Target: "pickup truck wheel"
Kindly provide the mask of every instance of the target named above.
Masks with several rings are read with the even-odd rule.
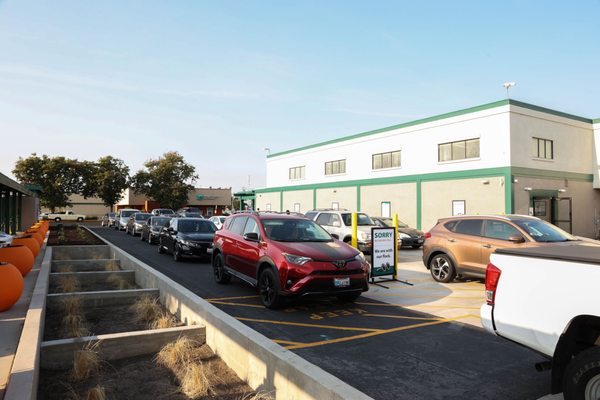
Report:
[[[274,272],[271,268],[265,268],[261,273],[259,277],[258,284],[259,294],[262,302],[265,307],[271,309],[280,309],[284,304],[285,300],[280,293],[279,282]]]
[[[55,222],[60,222],[61,220],[61,218],[59,217],[57,217],[55,218],[54,219]]]
[[[446,283],[453,281],[456,276],[456,271],[450,258],[445,254],[437,254],[431,259],[429,264],[430,268],[430,272],[435,281]]]
[[[78,217],[77,220],[79,222],[83,221],[83,218],[82,217]]]
[[[225,284],[229,282],[232,277],[225,271],[224,266],[224,262],[223,255],[219,253],[214,257],[213,262],[213,268],[215,281],[220,284]]]
[[[596,346],[583,351],[570,361],[565,371],[563,378],[563,394],[565,400],[573,400],[577,399],[594,400],[600,398],[600,347]]]

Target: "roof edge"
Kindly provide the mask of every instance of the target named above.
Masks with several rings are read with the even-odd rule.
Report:
[[[267,155],[267,158],[271,158],[336,143],[385,132],[436,121],[477,112],[509,105],[517,106],[531,110],[554,115],[587,123],[600,123],[600,118],[595,120],[589,119],[539,106],[511,99],[505,99],[481,105],[446,113],[407,122],[378,129],[359,133],[304,146]]]

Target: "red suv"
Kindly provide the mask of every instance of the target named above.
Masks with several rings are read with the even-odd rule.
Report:
[[[342,301],[354,301],[364,291],[368,291],[368,277],[370,265],[359,251],[341,241],[335,239],[319,225],[308,219],[292,215],[254,212],[233,215],[226,220],[223,228],[214,234],[212,262],[216,282],[226,284],[234,275],[258,288],[261,300],[265,307],[274,309],[282,307],[285,303],[286,298],[313,295],[335,295]]]

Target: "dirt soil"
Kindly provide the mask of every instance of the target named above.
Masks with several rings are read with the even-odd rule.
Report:
[[[189,397],[180,392],[178,380],[170,370],[153,362],[155,355],[148,355],[110,362],[105,362],[97,375],[84,382],[73,382],[70,376],[70,371],[41,370],[37,398],[41,400],[55,400],[84,399],[87,392],[98,384],[105,388],[108,400],[145,400],[149,399],[172,400],[189,400]],[[252,389],[236,375],[227,366],[207,345],[202,345],[202,363],[207,369],[207,374],[215,392],[210,395],[196,398],[206,400],[240,400],[247,396],[251,398]]]
[[[103,245],[105,243],[85,229],[75,224],[73,225],[65,225],[59,224],[57,225],[51,225],[47,243],[48,246],[93,245]]]
[[[130,305],[101,306],[93,309],[85,308],[85,316],[86,326],[91,335],[96,335],[144,330],[150,330],[149,324],[145,322],[135,322],[134,314],[130,309]],[[68,338],[74,337],[63,332],[62,323],[64,313],[60,307],[47,308],[45,320],[44,335],[44,341]],[[176,326],[182,326],[183,323],[178,322]]]

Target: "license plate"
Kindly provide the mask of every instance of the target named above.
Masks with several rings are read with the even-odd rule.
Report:
[[[334,286],[337,287],[346,287],[350,285],[350,278],[348,277],[344,278],[334,278]]]

